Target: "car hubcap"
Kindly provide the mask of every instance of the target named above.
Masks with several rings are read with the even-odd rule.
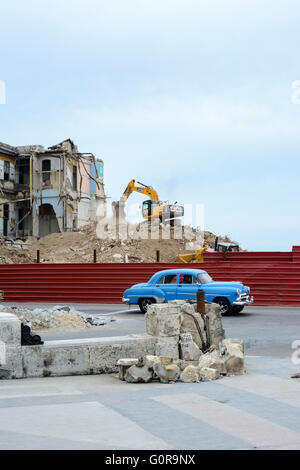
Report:
[[[219,302],[219,304],[221,308],[221,314],[226,314],[226,313],[228,310],[228,305],[224,302]]]
[[[142,306],[145,311],[147,311],[149,304],[150,306],[152,302],[149,300],[145,300],[142,302]]]

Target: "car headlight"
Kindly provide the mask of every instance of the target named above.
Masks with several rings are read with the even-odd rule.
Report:
[[[240,295],[241,292],[238,288],[237,291],[237,295]]]

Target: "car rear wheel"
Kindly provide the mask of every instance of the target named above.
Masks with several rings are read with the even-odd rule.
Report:
[[[217,303],[221,308],[221,312],[222,316],[226,315],[230,315],[232,311],[232,307],[228,299],[224,298],[216,298],[213,303]]]
[[[138,303],[139,303],[139,306],[142,313],[146,313],[149,306],[150,305],[156,302],[153,299],[149,298],[142,298],[144,299],[140,299]]]
[[[232,309],[233,313],[237,314],[241,312],[242,312],[242,311],[244,308],[244,306],[234,306]]]

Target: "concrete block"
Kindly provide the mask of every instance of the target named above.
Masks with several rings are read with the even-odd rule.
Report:
[[[201,356],[199,360],[199,367],[200,369],[204,367],[212,368],[218,370],[221,375],[226,375],[227,372],[224,359],[224,356],[221,355],[219,350],[217,349],[215,350],[207,353]]]
[[[218,348],[225,337],[225,330],[223,329],[222,320],[221,309],[218,304],[213,303],[211,304],[206,304],[205,309],[208,320],[209,330],[209,345],[216,345]]]
[[[180,375],[180,371],[179,367],[175,364],[168,364],[166,365],[161,362],[154,364],[153,369],[155,373],[159,378],[160,382],[165,383],[172,382],[176,382],[178,379]]]
[[[122,358],[117,361],[117,365],[119,366],[119,379],[123,381],[125,380],[125,375],[128,369],[133,365],[139,364],[138,363],[139,359],[137,358]]]
[[[43,349],[43,345],[39,345],[35,346],[21,346],[22,354],[22,361],[23,377],[42,377],[44,368]]]
[[[167,337],[163,338],[161,337],[157,339],[156,348],[156,356],[166,356],[171,357],[174,359],[179,359],[179,339],[176,335],[176,337]]]
[[[179,335],[180,331],[180,318],[181,314],[180,309],[180,305],[172,304],[154,304],[149,307],[145,316],[146,320],[146,330],[148,334],[155,336],[160,336],[167,337]]]
[[[14,345],[8,344],[6,345],[5,356],[5,362],[2,366],[5,370],[9,371],[9,378],[14,379],[23,377],[22,358],[22,356],[21,345]]]
[[[200,372],[199,368],[192,365],[188,365],[183,371],[180,375],[180,381],[184,382],[185,383],[195,383],[200,381]]]
[[[15,315],[0,311],[0,341],[4,342],[7,345],[12,345],[14,344],[20,346],[21,344],[21,323],[19,319]]]
[[[204,368],[199,369],[200,373],[200,377],[202,381],[206,381],[215,380],[219,378],[220,376],[220,374],[218,370],[212,368],[206,367],[202,367]]]
[[[191,333],[182,333],[180,336],[179,344],[180,348],[180,355],[181,359],[188,361],[195,361],[199,359],[202,354],[202,352],[197,345],[193,340]]]
[[[76,347],[68,346],[70,347],[50,348],[44,347],[43,352],[43,376],[58,376],[79,375],[90,374],[89,353],[89,347]]]
[[[146,365],[142,365],[144,366],[140,367],[137,365],[133,365],[127,369],[125,376],[125,381],[129,383],[146,383],[150,382],[153,376],[153,370]]]
[[[226,370],[228,375],[237,375],[244,374],[245,370],[244,357],[244,350],[243,341],[236,339],[224,339],[222,342],[222,350],[224,354],[224,359]]]

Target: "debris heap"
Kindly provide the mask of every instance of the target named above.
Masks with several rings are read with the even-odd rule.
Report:
[[[225,375],[237,375],[245,373],[243,341],[236,339],[225,339],[225,332],[222,325],[222,317],[219,305],[206,303],[204,316],[196,312],[196,305],[180,300],[176,300],[165,304],[154,304],[149,306],[146,316],[147,333],[156,338],[156,355],[139,358],[122,358],[118,362],[120,373],[120,379],[132,383],[146,383],[152,380],[158,380],[163,383],[172,383],[178,381],[190,383],[217,379]]]
[[[57,305],[49,308],[39,308],[31,309],[24,306],[13,306],[9,307],[2,305],[0,307],[0,311],[5,310],[6,313],[13,313],[25,324],[36,330],[41,330],[55,328],[71,329],[74,328],[82,328],[94,326],[101,326],[115,319],[112,317],[102,317],[98,315],[93,315],[84,313],[77,310],[74,307]]]
[[[8,245],[5,241],[0,247],[0,264],[8,264],[31,263],[35,262],[38,249],[40,253],[40,261],[48,263],[84,263],[93,262],[93,254],[96,249],[97,262],[106,263],[117,263],[128,262],[135,263],[156,261],[156,251],[160,250],[160,261],[165,262],[175,262],[179,253],[195,252],[195,248],[189,248],[189,240],[198,240],[197,231],[191,227],[184,227],[186,238],[176,238],[173,227],[166,227],[170,237],[165,232],[165,226],[160,230],[158,239],[144,238],[145,225],[141,224],[133,227],[134,234],[124,239],[115,239],[113,233],[106,238],[98,238],[97,233],[97,223],[90,223],[78,231],[58,233],[53,233],[37,240],[29,239],[25,242],[18,240]],[[201,240],[196,245],[201,243],[213,249],[216,237],[213,233],[205,231]],[[230,237],[219,237],[219,241],[231,242]],[[138,237],[139,233],[142,237]]]

